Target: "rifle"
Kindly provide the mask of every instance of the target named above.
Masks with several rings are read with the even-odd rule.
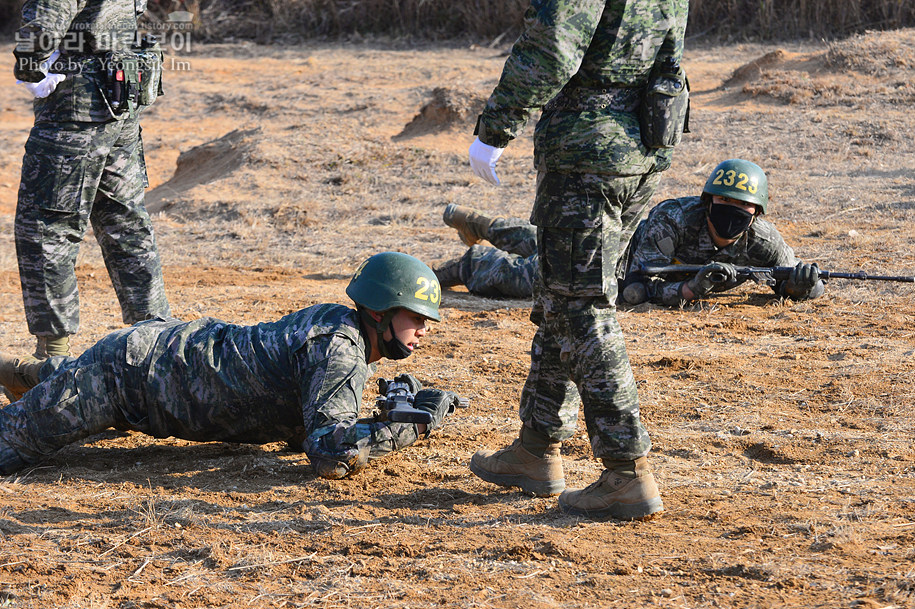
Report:
[[[421,423],[428,424],[432,423],[432,413],[413,407],[415,396],[412,392],[409,384],[401,381],[378,378],[377,380],[380,396],[376,398],[376,407],[379,411],[381,420],[387,420],[393,422],[400,422],[417,424]],[[458,408],[467,408],[469,404],[469,398],[459,397]]]
[[[774,286],[777,281],[787,280],[794,267],[766,267],[736,266],[738,280],[751,280],[758,284],[770,286]],[[838,272],[819,269],[819,277],[825,281],[831,279],[844,279],[890,281],[915,283],[915,276],[870,275],[864,271],[850,272]],[[643,276],[661,276],[671,274],[685,274],[689,275],[698,273],[705,265],[674,264],[665,266],[649,266],[643,265],[636,271]],[[723,283],[728,277],[721,273],[714,273],[708,278],[715,283]]]

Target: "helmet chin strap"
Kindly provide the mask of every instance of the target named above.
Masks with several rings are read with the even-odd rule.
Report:
[[[394,308],[384,312],[382,319],[376,322],[365,308],[361,310],[363,318],[370,326],[375,328],[377,337],[377,344],[380,352],[383,357],[394,360],[400,360],[409,356],[412,352],[409,347],[399,340],[392,328],[392,338],[389,340],[385,340],[383,335],[386,330],[391,327],[391,321],[399,309]]]

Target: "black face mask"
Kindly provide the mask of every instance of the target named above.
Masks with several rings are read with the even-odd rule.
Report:
[[[756,215],[732,205],[718,204],[711,204],[708,213],[708,217],[716,232],[722,239],[732,239],[736,238],[747,230]]]
[[[396,360],[400,360],[405,358],[412,354],[412,350],[397,338],[391,325],[392,319],[397,310],[393,309],[386,312],[381,321],[376,322],[363,308],[360,312],[363,318],[376,332],[379,350],[382,356],[388,359]],[[391,327],[392,335],[392,339],[384,340],[384,332]]]
[[[389,340],[384,340],[380,343],[382,346],[381,351],[383,356],[389,359],[396,360],[400,360],[409,356],[412,352],[408,346],[395,337],[393,337]]]

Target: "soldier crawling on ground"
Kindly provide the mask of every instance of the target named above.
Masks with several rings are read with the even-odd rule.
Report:
[[[465,286],[473,294],[486,297],[531,298],[538,270],[539,258],[537,250],[537,228],[529,222],[520,218],[489,217],[478,211],[464,206],[448,204],[443,214],[443,223],[456,229],[462,242],[470,247],[462,256],[446,262],[434,270],[442,287]],[[630,218],[627,214],[636,213],[630,209],[624,212],[620,243],[621,249],[626,247],[639,218]],[[639,208],[637,214],[644,215],[648,210]]]
[[[536,227],[526,221],[515,218],[490,218],[475,210],[454,204],[448,204],[443,214],[443,223],[456,229],[462,242],[470,247],[461,257],[448,261],[434,270],[442,287],[465,285],[472,294],[491,297],[531,298],[538,267]],[[492,245],[479,244],[484,240]]]
[[[709,177],[701,195],[666,200],[657,205],[637,227],[631,240],[624,243],[619,270],[627,270],[621,279],[619,303],[636,304],[647,301],[667,305],[676,305],[732,289],[747,280],[737,277],[736,266],[773,267],[795,267],[790,276],[772,285],[775,294],[798,300],[816,298],[825,291],[816,266],[799,261],[772,223],[760,217],[768,208],[767,177],[755,163],[732,158],[719,164]],[[475,210],[450,204],[444,212],[444,223],[457,229],[462,242],[471,246],[463,255],[440,266],[435,271],[442,286],[465,285],[471,293],[483,296],[531,298],[538,270],[537,228],[528,222],[517,218],[490,218]],[[639,272],[643,268],[677,264],[703,265],[698,273],[649,277]],[[488,240],[492,246],[480,245],[482,240]]]
[[[794,267],[787,278],[776,282],[772,287],[777,295],[799,300],[815,298],[823,294],[825,288],[816,265],[799,261],[773,224],[762,218],[769,206],[767,176],[757,164],[742,159],[729,159],[716,166],[706,181],[701,195],[665,200],[652,209],[647,218],[638,227],[621,262],[625,274],[620,287],[621,301],[631,305],[647,301],[665,305],[674,305],[703,298],[714,292],[730,290],[747,280],[739,277],[735,266],[774,267]],[[703,265],[694,275],[652,277],[642,274],[640,269],[678,264]]]
[[[62,448],[109,428],[138,431],[160,438],[170,436],[193,441],[222,441],[260,444],[285,441],[306,453],[317,476],[342,479],[364,468],[368,462],[426,437],[458,403],[455,393],[424,387],[409,374],[395,377],[413,388],[415,408],[429,413],[431,422],[418,424],[359,417],[364,385],[380,358],[401,359],[408,357],[426,334],[426,320],[439,321],[440,288],[430,267],[406,254],[387,252],[373,255],[357,269],[346,290],[357,309],[335,304],[317,304],[286,316],[275,322],[241,327],[210,318],[185,323],[175,319],[148,320],[108,335],[78,357],[54,357],[41,361],[0,356],[0,383],[22,398],[0,410],[0,474],[9,474],[34,463]]]

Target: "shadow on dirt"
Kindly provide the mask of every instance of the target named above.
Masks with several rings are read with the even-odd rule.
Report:
[[[531,308],[533,302],[529,299],[496,299],[477,296],[465,291],[464,292],[445,289],[443,293],[441,308],[446,309],[455,309],[460,311],[469,312],[489,311],[501,309],[516,309]]]
[[[62,479],[80,479],[88,481],[117,481],[133,483],[143,487],[173,489],[195,489],[203,491],[228,491],[240,493],[262,493],[280,486],[299,485],[316,479],[305,454],[288,451],[267,450],[257,445],[212,442],[190,445],[171,446],[167,445],[139,446],[130,448],[89,446],[68,447],[34,468],[23,470],[18,474],[18,482],[23,485],[32,482],[50,483]],[[301,462],[284,460],[280,457],[301,456]],[[98,441],[101,436],[95,436],[86,441]]]

